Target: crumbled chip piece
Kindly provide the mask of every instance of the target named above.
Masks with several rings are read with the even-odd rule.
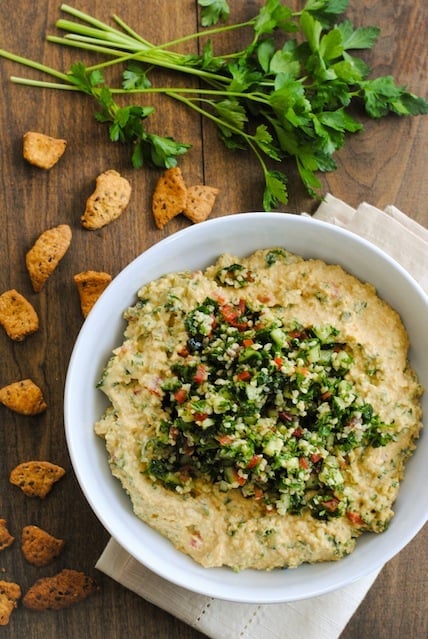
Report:
[[[10,483],[19,487],[27,496],[43,498],[50,492],[54,484],[60,480],[65,475],[65,471],[62,467],[47,461],[31,461],[21,463],[11,471],[9,479]]]
[[[17,603],[21,596],[21,589],[19,585],[13,582],[9,582],[0,580],[0,626],[4,626],[8,624],[12,613],[17,607]]]
[[[44,530],[34,525],[27,525],[22,529],[21,548],[24,556],[29,563],[39,567],[45,566],[48,564],[62,552],[65,544],[64,540],[56,538]]]
[[[60,609],[69,607],[81,601],[100,590],[94,579],[82,572],[69,569],[64,569],[54,576],[41,578],[36,581],[25,594],[22,601],[25,607],[34,610]]]
[[[183,212],[186,217],[196,224],[207,219],[211,213],[215,202],[216,197],[219,191],[217,188],[205,185],[195,185],[187,188],[187,194],[186,205]]]
[[[102,293],[111,281],[112,277],[109,273],[87,270],[74,275],[74,281],[76,285],[80,300],[81,310],[84,317],[86,318],[89,312]]]
[[[84,213],[81,217],[81,223],[83,227],[89,230],[99,229],[117,219],[125,210],[129,202],[131,194],[131,187],[129,181],[114,170],[108,170],[100,174],[96,179],[96,186],[94,191],[87,200]]]
[[[40,292],[49,276],[52,274],[67,251],[71,242],[72,236],[72,232],[70,226],[66,224],[61,224],[43,232],[37,239],[32,247],[26,254],[26,266],[35,292]]]
[[[7,521],[4,519],[0,519],[0,551],[8,547],[14,542],[15,538],[10,533],[7,527]]]
[[[156,185],[152,200],[152,210],[156,226],[161,229],[173,218],[184,211],[186,205],[187,193],[187,189],[181,171],[180,167],[173,167],[165,171],[159,179]]]
[[[63,139],[55,138],[39,132],[29,131],[23,135],[23,156],[29,163],[43,169],[49,169],[53,167],[62,156],[66,149],[67,141]]]
[[[22,341],[29,335],[37,331],[39,327],[39,318],[34,308],[28,300],[14,289],[11,289],[0,295],[0,321],[8,336],[15,341]]]
[[[0,402],[13,411],[25,415],[31,416],[39,414],[45,411],[47,407],[42,391],[31,379],[23,379],[12,383],[0,389]]]

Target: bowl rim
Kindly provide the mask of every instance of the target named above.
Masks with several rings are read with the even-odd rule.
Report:
[[[414,520],[411,529],[400,526],[400,543],[396,543],[380,556],[369,552],[371,562],[361,562],[356,560],[356,551],[339,561],[325,564],[302,565],[297,568],[301,576],[291,589],[281,588],[282,581],[277,576],[291,571],[277,571],[275,580],[271,578],[273,571],[260,577],[260,571],[245,570],[237,574],[226,568],[212,569],[203,568],[175,549],[169,552],[164,540],[155,532],[155,546],[158,541],[166,553],[163,558],[155,553],[142,553],[138,546],[138,538],[130,535],[126,525],[130,520],[110,520],[108,511],[111,504],[101,506],[97,499],[104,488],[98,475],[96,486],[88,483],[92,470],[82,467],[81,458],[82,446],[74,426],[76,417],[75,388],[89,392],[78,378],[79,359],[88,345],[89,336],[103,317],[104,323],[111,296],[124,287],[130,276],[136,278],[136,271],[150,263],[151,258],[164,254],[172,246],[179,245],[183,238],[188,242],[209,236],[211,231],[220,232],[223,227],[246,224],[262,227],[267,223],[290,225],[312,229],[318,238],[327,233],[346,240],[354,248],[369,250],[379,263],[386,262],[421,301],[428,311],[428,298],[420,285],[391,257],[370,242],[348,230],[308,216],[291,213],[244,212],[226,215],[184,228],[162,239],[145,250],[135,258],[116,275],[98,300],[81,327],[70,357],[64,389],[64,416],[66,440],[73,469],[83,493],[92,510],[105,528],[135,559],[160,576],[175,584],[201,594],[229,601],[252,603],[275,603],[305,599],[330,592],[353,582],[378,569],[401,550],[423,527],[427,519],[428,501]],[[149,536],[153,537],[153,531],[132,513],[130,514]],[[312,566],[316,566],[320,576],[318,580],[311,577]],[[179,555],[178,567],[171,564],[171,555]],[[91,418],[91,440],[99,440],[93,432],[93,422]],[[243,583],[239,576],[244,574],[252,576]],[[108,358],[100,355],[100,360],[103,368]],[[154,277],[142,277],[140,286]],[[109,352],[120,343],[116,341],[110,344]],[[121,486],[116,486],[115,492],[124,492]],[[357,556],[367,554],[365,546]],[[139,287],[132,289],[133,300]],[[256,588],[251,585],[255,580],[261,587]],[[277,244],[287,247],[286,239]],[[349,571],[339,568],[345,564],[349,567]],[[158,276],[172,269],[164,269]],[[125,308],[120,307],[120,318]],[[360,545],[361,536],[357,542],[357,550]],[[92,393],[99,393],[93,386]],[[206,265],[213,262],[208,258]],[[98,442],[105,449],[104,442]],[[250,253],[244,250],[241,255]]]

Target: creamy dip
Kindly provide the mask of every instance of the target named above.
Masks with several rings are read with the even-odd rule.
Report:
[[[406,461],[413,451],[421,426],[421,387],[408,362],[408,337],[398,314],[376,295],[374,287],[355,278],[338,266],[296,256],[281,248],[263,249],[244,259],[226,254],[205,271],[170,273],[140,288],[137,303],[123,314],[127,322],[123,344],[115,349],[98,385],[112,403],[94,429],[105,440],[111,471],[129,495],[136,515],[205,567],[227,565],[235,570],[295,567],[302,563],[336,560],[353,551],[356,538],[365,531],[382,532],[389,524]]]

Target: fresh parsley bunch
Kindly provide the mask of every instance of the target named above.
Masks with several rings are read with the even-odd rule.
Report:
[[[356,53],[374,47],[380,32],[378,27],[356,27],[343,16],[349,0],[307,0],[301,10],[296,12],[279,0],[266,0],[257,15],[246,22],[228,24],[230,9],[226,0],[199,0],[202,25],[210,28],[155,46],[114,15],[117,29],[67,5],[62,5],[62,10],[80,21],[59,20],[56,26],[69,33],[64,37],[47,37],[50,41],[108,55],[107,62],[88,68],[78,61],[67,74],[1,50],[1,55],[45,72],[61,80],[56,83],[12,78],[16,82],[54,88],[78,90],[91,95],[101,108],[96,114],[97,121],[108,122],[110,140],[132,143],[132,163],[136,168],[149,164],[159,167],[172,167],[191,145],[146,132],[145,121],[153,111],[152,107],[133,105],[120,108],[114,94],[160,93],[177,101],[214,122],[227,149],[250,149],[259,161],[265,181],[263,204],[266,211],[288,202],[287,175],[279,168],[284,158],[294,159],[302,182],[311,196],[318,197],[322,187],[317,173],[336,169],[335,152],[343,146],[348,135],[364,128],[350,112],[349,106],[358,101],[363,105],[369,117],[378,118],[394,113],[400,116],[428,113],[428,102],[395,83],[391,76],[370,78],[371,68]],[[200,78],[199,87],[155,87],[149,78],[159,67]],[[213,44],[216,36],[227,31],[241,31],[252,34],[243,48],[221,56],[216,55]],[[125,65],[121,88],[113,88],[106,85],[102,69],[117,63]],[[202,36],[207,39],[200,56],[176,53],[173,46]]]

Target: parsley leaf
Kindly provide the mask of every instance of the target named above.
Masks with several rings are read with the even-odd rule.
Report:
[[[285,204],[288,202],[287,181],[287,177],[282,172],[270,170],[265,172],[265,188],[263,198],[263,206],[265,211],[269,211],[278,207],[280,203]]]
[[[349,0],[307,0],[304,10],[312,14],[312,16],[324,26],[327,27],[335,23],[338,15],[342,14],[346,9],[349,3]]]
[[[379,118],[384,116],[391,112],[401,115],[418,115],[428,113],[428,103],[424,100],[407,91],[405,87],[398,87],[391,76],[384,76],[371,80],[367,80],[360,83],[363,95],[366,110],[369,115],[374,118]]]
[[[147,162],[151,165],[161,168],[171,168],[177,165],[177,157],[184,154],[190,147],[190,145],[177,142],[172,137],[163,137],[153,134],[146,134],[136,145],[139,146],[139,154],[138,161],[142,160]],[[137,159],[134,154],[133,161],[134,163]]]
[[[134,61],[128,63],[126,70],[124,70],[123,75],[122,87],[126,90],[139,89],[145,89],[151,87],[151,83],[142,65]]]
[[[347,20],[337,25],[337,29],[341,32],[343,40],[343,46],[344,50],[353,49],[370,49],[375,45],[380,33],[380,29],[377,27],[359,27],[354,29],[353,24],[348,20]]]
[[[162,168],[170,168],[177,165],[177,157],[183,154],[190,148],[189,144],[177,142],[172,137],[163,137],[146,132],[142,121],[154,112],[154,107],[134,105],[120,107],[115,101],[111,90],[104,85],[104,78],[100,70],[88,71],[82,63],[77,63],[71,67],[69,75],[70,81],[86,93],[95,98],[101,109],[95,113],[95,119],[102,123],[109,123],[109,137],[112,142],[132,143],[134,146],[131,158],[132,165],[136,168],[140,168],[145,163]],[[131,64],[124,73],[124,82],[129,84],[128,88],[147,87],[147,81],[140,65]]]
[[[221,21],[225,21],[229,18],[230,11],[227,0],[198,0],[199,6],[203,7],[201,14],[201,23],[203,27],[214,25]]]

